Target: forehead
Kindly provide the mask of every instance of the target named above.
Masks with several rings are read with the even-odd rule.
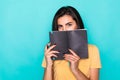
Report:
[[[64,23],[73,22],[75,20],[71,17],[73,16],[68,15],[64,15],[64,16],[58,18],[57,23],[60,24]]]

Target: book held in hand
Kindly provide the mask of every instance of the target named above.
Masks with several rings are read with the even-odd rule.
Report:
[[[88,49],[87,34],[87,30],[85,29],[76,29],[78,30],[63,31],[52,31],[49,33],[50,41],[51,45],[54,45],[55,43],[56,47],[52,49],[61,52],[56,54],[58,57],[54,59],[58,60],[62,60],[64,59],[63,55],[64,57],[64,54],[70,54],[69,50],[67,49],[70,49],[74,51],[80,58],[88,58]]]

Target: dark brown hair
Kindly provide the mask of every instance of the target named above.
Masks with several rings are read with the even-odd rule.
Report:
[[[73,21],[74,19],[78,27],[78,29],[84,29],[84,25],[80,15],[76,9],[70,6],[63,6],[65,7],[61,7],[56,13],[53,19],[52,26],[52,31],[57,31],[58,29],[57,22],[58,18],[59,18],[65,15],[70,15],[73,19]]]

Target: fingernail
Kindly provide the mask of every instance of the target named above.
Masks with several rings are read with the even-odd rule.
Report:
[[[57,51],[57,53],[61,53],[59,52]]]

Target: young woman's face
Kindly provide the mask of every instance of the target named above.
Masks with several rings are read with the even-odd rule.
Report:
[[[77,29],[77,25],[75,21],[76,20],[72,20],[74,19],[69,15],[65,15],[63,16],[57,19],[59,20],[57,20],[58,26],[58,31],[64,31],[73,30]]]

